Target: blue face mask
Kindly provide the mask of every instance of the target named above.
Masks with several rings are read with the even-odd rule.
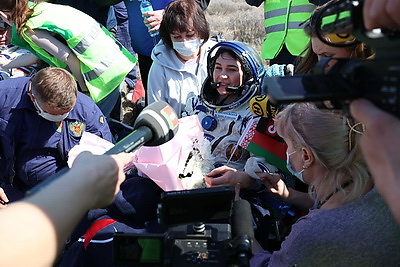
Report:
[[[299,151],[295,151],[291,153],[288,153],[286,150],[286,166],[290,173],[304,183],[305,183],[303,178],[302,173],[303,173],[305,169],[304,168],[300,171],[297,171],[299,172],[293,170],[290,161],[290,156],[294,154]]]

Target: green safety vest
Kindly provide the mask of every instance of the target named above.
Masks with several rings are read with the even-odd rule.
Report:
[[[66,44],[78,58],[80,62],[80,69],[91,97],[96,103],[104,98],[121,84],[126,76],[132,69],[137,61],[135,57],[124,47],[102,26],[95,20],[81,11],[70,7],[41,2],[34,7],[34,12],[25,24],[32,29],[41,29],[58,34],[65,40]],[[14,24],[11,42],[16,45],[27,49],[52,66],[63,68],[68,68],[66,63],[51,55],[42,48],[38,46],[30,39],[26,33],[28,29],[23,30],[21,34],[22,38],[16,33]]]
[[[303,52],[311,38],[304,32],[305,21],[309,20],[316,5],[310,4],[308,0],[265,0],[264,5],[264,23],[266,34],[266,36],[262,45],[262,55],[264,59],[271,59],[275,58],[285,44],[288,50],[292,55],[297,56]]]

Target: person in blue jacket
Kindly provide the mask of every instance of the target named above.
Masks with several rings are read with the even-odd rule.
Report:
[[[105,118],[92,99],[78,91],[76,82],[70,72],[59,68],[49,67],[41,70],[32,78],[24,77],[0,81],[0,165],[2,169],[0,176],[1,184],[10,201],[21,199],[26,191],[52,175],[67,165],[68,154],[71,148],[78,144],[84,131],[95,134],[111,142],[113,138]]]

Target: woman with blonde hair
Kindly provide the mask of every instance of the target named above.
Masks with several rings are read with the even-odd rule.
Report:
[[[358,141],[364,130],[362,124],[353,122],[341,113],[325,109],[319,109],[312,103],[298,103],[290,105],[277,114],[275,125],[278,133],[285,141],[287,145],[287,166],[289,171],[299,179],[309,185],[309,193],[302,193],[286,187],[278,175],[261,174],[260,178],[264,183],[269,191],[294,204],[308,203],[311,207],[309,213],[294,224],[290,233],[282,244],[281,249],[272,253],[263,250],[255,244],[254,255],[252,262],[253,266],[396,266],[400,259],[400,229],[396,224],[387,206],[373,185],[373,181],[363,157]]]

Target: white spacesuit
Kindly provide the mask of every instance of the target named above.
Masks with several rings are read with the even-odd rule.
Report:
[[[259,56],[253,49],[241,42],[233,41],[229,42],[221,42],[216,45],[210,50],[208,58],[208,76],[204,82],[201,91],[200,96],[193,95],[189,95],[186,104],[186,109],[182,116],[197,114],[202,125],[205,137],[211,142],[211,150],[212,154],[215,158],[215,167],[226,165],[234,168],[238,170],[243,170],[246,162],[251,156],[249,152],[238,145],[238,141],[244,132],[249,121],[256,117],[250,110],[249,105],[249,100],[257,94],[260,94],[260,85],[263,77],[266,73],[266,70],[262,63],[262,59]],[[238,97],[232,103],[226,104],[217,104],[213,101],[218,93],[216,89],[218,85],[213,80],[213,71],[217,57],[227,50],[234,54],[236,59],[240,61],[242,65],[244,75],[243,84],[239,86],[230,88]]]

